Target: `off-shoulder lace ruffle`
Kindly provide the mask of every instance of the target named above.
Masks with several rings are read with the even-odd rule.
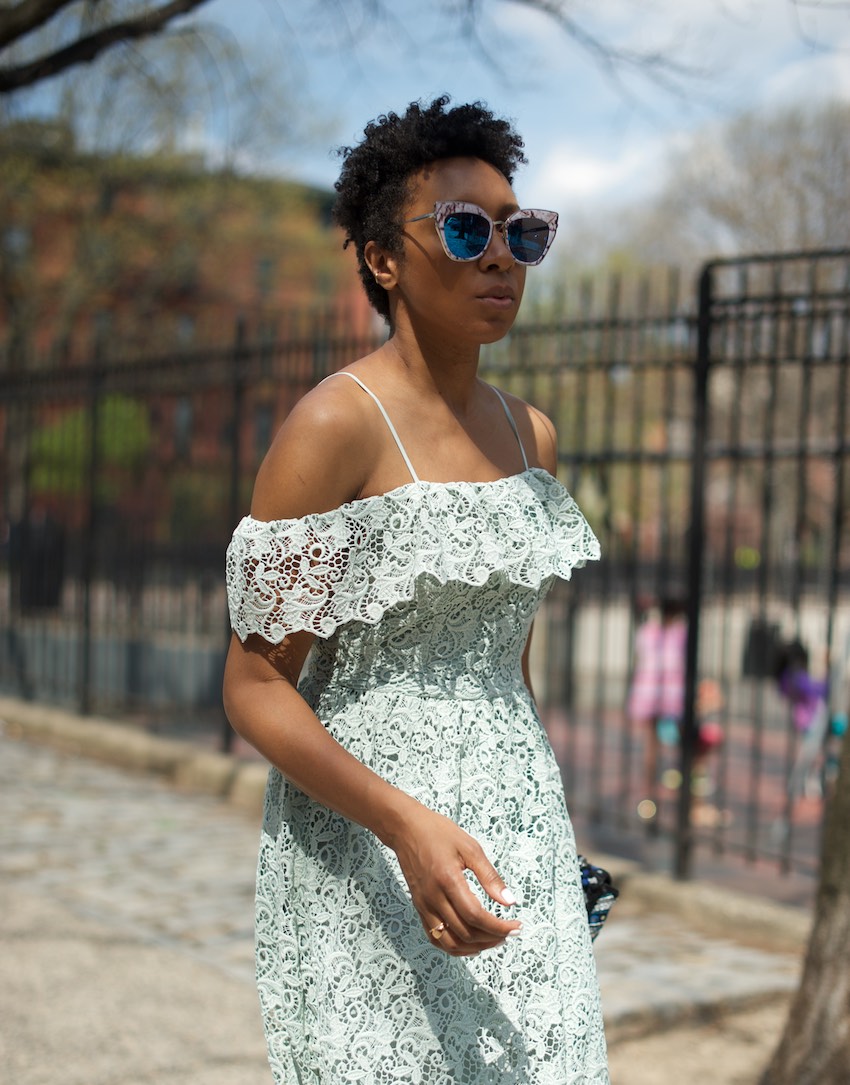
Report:
[[[227,589],[232,628],[242,640],[255,631],[274,644],[290,633],[305,629],[325,639],[347,622],[377,623],[389,607],[412,598],[416,579],[425,573],[443,584],[453,580],[480,586],[497,570],[517,585],[535,587],[552,575],[569,580],[573,569],[599,557],[599,544],[580,509],[561,483],[542,468],[534,468],[493,482],[409,483],[385,494],[345,504],[337,509],[292,520],[258,521],[246,516],[236,528],[227,553]]]

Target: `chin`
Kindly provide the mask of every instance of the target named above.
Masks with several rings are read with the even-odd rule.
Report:
[[[483,329],[479,338],[482,345],[499,341],[507,335],[511,330],[515,322],[515,318],[516,314],[514,313],[510,320],[506,320],[502,322],[489,324]]]

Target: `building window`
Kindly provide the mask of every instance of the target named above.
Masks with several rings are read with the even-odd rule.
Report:
[[[256,281],[257,289],[261,297],[265,298],[271,293],[275,268],[275,259],[269,256],[263,256],[258,259],[256,263]]]
[[[196,324],[194,318],[188,314],[178,314],[176,322],[176,331],[178,343],[183,346],[187,346],[194,341]]]
[[[29,254],[32,239],[30,230],[26,227],[19,225],[10,225],[4,229],[0,235],[0,243],[4,255],[10,264],[16,264],[22,262]]]
[[[188,459],[191,451],[193,413],[192,403],[190,397],[184,396],[178,399],[175,406],[174,419],[174,435],[176,454],[182,459]]]

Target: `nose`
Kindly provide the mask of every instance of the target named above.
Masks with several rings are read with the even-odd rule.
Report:
[[[482,255],[481,259],[486,267],[508,268],[513,265],[515,259],[507,243],[504,222],[494,222],[493,233],[488,246]]]

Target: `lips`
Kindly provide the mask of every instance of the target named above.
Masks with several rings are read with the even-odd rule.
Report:
[[[515,300],[516,294],[512,287],[505,285],[495,286],[478,295],[481,300],[488,299],[500,301],[511,301]]]

